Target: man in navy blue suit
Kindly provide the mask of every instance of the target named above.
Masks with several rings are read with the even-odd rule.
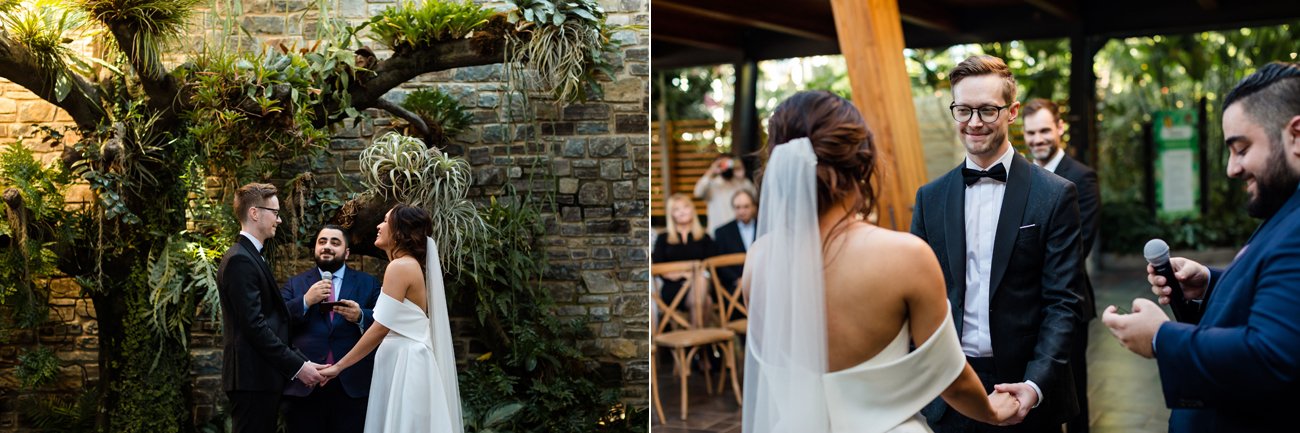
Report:
[[[1157,359],[1166,404],[1172,409],[1169,432],[1239,432],[1292,431],[1295,423],[1288,414],[1300,406],[1300,192],[1300,64],[1271,63],[1242,81],[1225,98],[1223,116],[1224,138],[1229,155],[1227,175],[1244,180],[1249,197],[1247,213],[1264,221],[1226,269],[1212,269],[1178,256],[1170,260],[1192,315],[1184,323],[1172,322],[1154,302],[1141,298],[1133,300],[1132,314],[1118,315],[1114,306],[1107,307],[1102,320],[1123,345],[1141,356]],[[1168,282],[1148,267],[1148,279],[1161,303],[1170,303]]]
[[[315,363],[332,364],[347,354],[373,322],[372,312],[381,291],[379,281],[370,275],[347,267],[345,262],[349,255],[348,238],[343,229],[334,225],[326,225],[318,234],[314,249],[315,267],[293,277],[282,287],[281,292],[291,319],[291,336],[293,345]],[[289,433],[361,432],[364,426],[373,362],[373,353],[342,373],[338,378],[314,389],[296,383],[284,390],[288,401],[285,417]],[[339,302],[334,307],[325,307],[321,302]],[[328,271],[331,279],[323,278]]]

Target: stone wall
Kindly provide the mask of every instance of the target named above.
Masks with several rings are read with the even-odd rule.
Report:
[[[469,159],[476,179],[470,197],[482,201],[504,193],[508,184],[518,193],[552,194],[557,210],[543,214],[547,233],[542,239],[551,266],[542,283],[560,304],[556,314],[563,318],[586,317],[596,338],[582,343],[584,349],[602,364],[601,374],[624,382],[624,402],[644,408],[648,400],[648,336],[647,263],[649,169],[648,106],[648,0],[602,0],[610,25],[639,24],[647,29],[615,34],[624,47],[613,59],[615,75],[603,83],[604,100],[564,105],[533,97],[532,112],[518,117],[519,104],[506,108],[507,99],[502,65],[479,66],[425,74],[385,96],[399,102],[409,91],[430,86],[456,97],[471,113],[474,123],[446,150]],[[89,300],[79,298],[79,289],[70,279],[53,280],[51,324],[40,331],[39,343],[53,348],[65,364],[60,379],[48,392],[71,393],[98,380],[96,328]],[[245,0],[241,22],[259,43],[305,46],[303,34],[312,35],[318,14],[303,0]],[[226,403],[220,388],[220,332],[217,323],[200,319],[194,326],[191,345],[196,398],[195,421],[207,420]],[[348,178],[358,179],[358,155],[371,139],[393,128],[395,122],[385,113],[370,109],[370,119],[353,129],[350,119],[337,128],[330,147],[336,165],[317,169],[321,186],[343,188],[336,167]],[[66,113],[5,80],[0,87],[0,143],[9,143],[36,124],[59,126],[72,124]],[[18,387],[14,374],[17,353],[35,345],[31,335],[14,335],[0,350],[0,432],[22,431],[14,405]],[[356,24],[395,2],[380,0],[335,0],[330,13]],[[275,271],[281,281],[311,266],[306,257],[286,257]],[[378,275],[384,264],[377,259],[354,259],[348,264]],[[465,332],[457,332],[457,353],[462,360],[474,356]],[[59,149],[39,149],[47,161],[57,156]],[[453,318],[453,329],[466,329],[465,318]],[[84,200],[85,188],[76,188],[71,195]],[[201,12],[195,21],[210,20]],[[389,53],[376,49],[381,60]],[[184,59],[173,52],[172,60]]]

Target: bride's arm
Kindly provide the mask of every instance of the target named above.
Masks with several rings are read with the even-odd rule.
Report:
[[[906,254],[908,260],[901,261],[903,270],[899,275],[910,275],[911,288],[906,295],[909,318],[914,344],[919,347],[938,332],[950,313],[942,272],[932,250],[922,242],[917,242],[904,248],[899,248],[900,255]],[[984,392],[983,384],[970,365],[966,363],[960,374],[940,395],[951,407],[963,415],[980,422],[997,425],[1006,419],[1006,394],[1001,392],[996,401],[1000,406],[995,408],[990,396]]]
[[[330,368],[322,370],[322,374],[337,373],[355,364],[375,350],[382,340],[387,336],[389,329],[376,320],[366,331],[350,351]],[[406,269],[413,265],[417,267],[414,274],[418,275],[418,263],[402,261],[403,262],[394,261],[389,264],[385,272],[384,279],[381,290],[384,294],[398,301],[405,299],[407,290],[412,285],[412,269]]]

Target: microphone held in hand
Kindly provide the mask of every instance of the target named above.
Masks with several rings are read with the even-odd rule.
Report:
[[[1154,269],[1156,274],[1166,278],[1166,284],[1170,289],[1170,306],[1176,320],[1182,322],[1186,318],[1191,317],[1190,306],[1184,297],[1183,291],[1170,262],[1169,247],[1165,241],[1157,238],[1149,241],[1144,248],[1144,256]]]

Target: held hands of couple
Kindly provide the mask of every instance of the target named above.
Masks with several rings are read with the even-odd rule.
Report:
[[[315,363],[307,360],[300,369],[294,378],[309,386],[323,385],[332,376],[328,377],[321,374],[321,370],[329,366]]]
[[[1038,393],[1028,384],[1022,381],[1021,383],[999,384],[994,387],[995,392],[989,395],[990,401],[998,415],[998,426],[1008,426],[1018,424],[1023,421],[1029,412],[1038,402]]]

